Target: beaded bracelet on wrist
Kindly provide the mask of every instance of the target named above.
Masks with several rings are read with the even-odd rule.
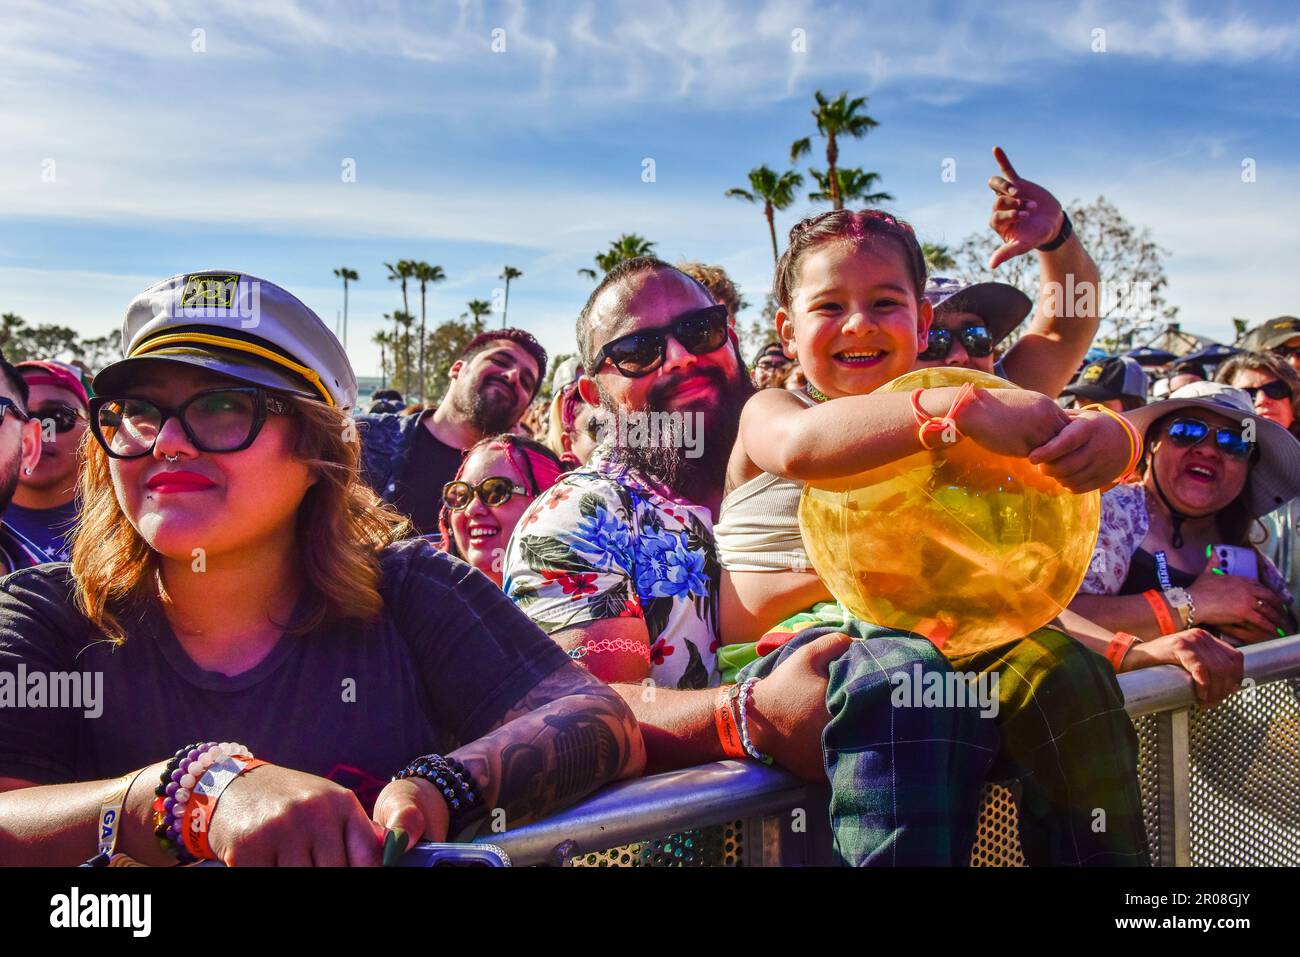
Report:
[[[393,780],[419,777],[431,783],[439,792],[446,802],[450,811],[449,834],[455,834],[468,813],[480,804],[481,800],[474,781],[467,769],[457,760],[448,756],[430,754],[418,758],[395,775]]]
[[[185,813],[199,778],[213,765],[233,755],[250,755],[249,749],[236,742],[207,742],[188,745],[176,752],[160,776],[160,783],[155,789],[154,816],[155,834],[162,848],[183,863],[191,863],[198,859],[186,848],[182,832]]]

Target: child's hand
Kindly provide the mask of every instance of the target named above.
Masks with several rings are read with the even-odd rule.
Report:
[[[993,253],[989,262],[989,269],[995,269],[1002,263],[1051,241],[1056,237],[1063,223],[1063,211],[1061,205],[1048,190],[1032,182],[1020,178],[1001,147],[994,147],[993,154],[1004,175],[991,177],[987,182],[996,195],[990,225],[1003,241],[1003,245]]]
[[[1122,477],[1121,472],[1128,463],[1132,448],[1126,430],[1110,416],[1096,411],[1081,412],[1052,439],[1029,455],[1030,463],[1040,465],[1042,472],[1077,494],[1101,488]]]
[[[980,445],[998,454],[1023,458],[1052,439],[1069,424],[1069,418],[1054,401],[1038,393],[1017,389],[977,389],[970,402],[958,412],[957,427],[965,435]]]

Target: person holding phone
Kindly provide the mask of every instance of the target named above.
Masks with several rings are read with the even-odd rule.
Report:
[[[1069,610],[1117,634],[1135,639],[1118,663],[1123,671],[1152,664],[1177,663],[1189,669],[1201,690],[1235,668],[1240,681],[1240,658],[1224,651],[1236,644],[1265,641],[1294,632],[1297,624],[1288,607],[1292,596],[1277,569],[1254,546],[1261,537],[1257,520],[1300,493],[1300,442],[1281,426],[1255,413],[1247,393],[1219,383],[1195,382],[1175,392],[1171,397],[1125,414],[1143,436],[1145,455],[1139,467],[1142,480],[1104,493],[1100,536],[1089,571]]]

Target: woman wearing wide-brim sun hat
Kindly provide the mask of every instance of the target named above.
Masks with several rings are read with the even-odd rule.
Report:
[[[1141,434],[1145,451],[1138,482],[1120,486],[1104,494],[1101,530],[1093,563],[1070,609],[1114,631],[1147,640],[1200,626],[1235,641],[1258,642],[1292,633],[1297,625],[1289,609],[1291,596],[1276,568],[1254,547],[1262,538],[1257,520],[1300,493],[1300,442],[1282,427],[1256,414],[1246,393],[1219,383],[1196,382],[1179,389],[1168,399],[1125,413]]]
[[[85,505],[72,545],[72,562],[9,575],[0,587],[0,671],[100,673],[103,691],[93,709],[0,707],[0,861],[69,865],[120,853],[152,865],[211,858],[230,864],[376,864],[419,837],[441,840],[477,829],[488,808],[503,807],[512,826],[558,807],[618,776],[639,772],[643,758],[639,730],[619,696],[579,668],[484,576],[421,540],[398,541],[408,527],[359,480],[357,435],[347,411],[356,399],[356,381],[345,353],[316,314],[280,286],[239,273],[211,270],[171,277],[142,292],[129,306],[123,331],[124,357],[96,377],[80,492]],[[100,827],[111,808],[120,825]]]

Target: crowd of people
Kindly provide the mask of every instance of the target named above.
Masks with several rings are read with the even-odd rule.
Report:
[[[207,272],[176,275],[145,290],[126,309],[122,357],[88,381],[60,362],[0,363],[0,682],[0,864],[387,864],[417,840],[450,841],[539,819],[618,779],[725,759],[774,763],[828,788],[835,857],[845,864],[965,864],[986,780],[1018,781],[1022,848],[1031,865],[1147,865],[1135,742],[1116,674],[1161,664],[1186,669],[1204,706],[1217,705],[1242,684],[1242,647],[1296,632],[1300,580],[1300,320],[1267,321],[1219,362],[1177,364],[1160,391],[1136,358],[1091,355],[1099,316],[1044,292],[1036,302],[1012,285],[931,277],[911,226],[881,211],[834,210],[798,222],[774,272],[775,337],[746,362],[734,328],[741,297],[719,267],[638,257],[609,270],[576,315],[577,358],[549,376],[545,349],[523,329],[484,331],[453,362],[445,396],[426,409],[384,392],[361,413],[352,365],[327,326],[292,294],[267,280]],[[797,515],[801,493],[957,440],[1025,460],[1072,493],[1102,490],[1101,530],[1083,587],[1049,625],[976,655],[946,656],[926,638],[848,615],[812,567]],[[1098,284],[1097,270],[1056,198],[997,154],[991,227],[1002,241],[991,265],[1032,254],[1045,286]],[[964,700],[900,708],[894,678],[957,674],[995,677],[996,708]],[[1016,388],[880,390],[910,370],[945,366],[998,375]]]

